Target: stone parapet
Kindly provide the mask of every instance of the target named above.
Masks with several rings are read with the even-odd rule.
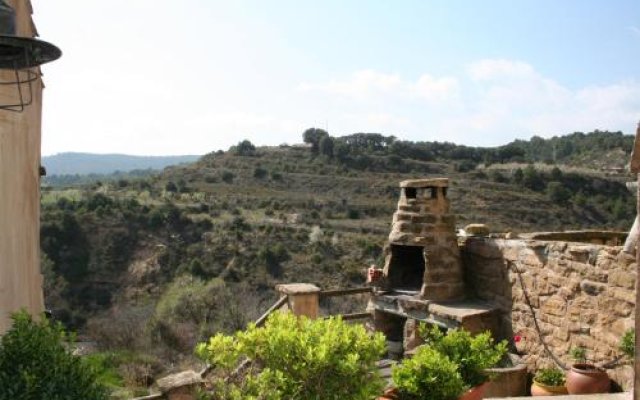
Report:
[[[572,363],[568,353],[572,347],[582,346],[586,348],[588,360],[602,365],[620,355],[618,348],[622,336],[627,329],[634,327],[634,320],[636,269],[635,258],[621,251],[623,247],[591,244],[533,240],[512,240],[481,238],[468,238],[462,248],[467,289],[473,295],[492,304],[499,310],[501,323],[499,337],[511,340],[516,334],[522,339],[515,346],[526,355],[522,358],[532,370],[552,364],[552,360],[542,344],[543,340],[558,358],[567,364]],[[627,390],[632,383],[632,370],[627,364],[608,370],[610,376]],[[535,328],[534,315],[540,325],[540,332]]]

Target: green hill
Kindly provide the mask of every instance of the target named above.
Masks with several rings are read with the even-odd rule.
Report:
[[[486,223],[495,233],[583,229],[628,229],[635,215],[635,199],[623,184],[632,177],[611,168],[625,165],[633,138],[616,133],[597,132],[544,140],[518,141],[495,149],[477,148],[437,142],[411,143],[375,134],[358,134],[334,139],[318,129],[304,135],[308,146],[255,147],[245,140],[227,151],[207,154],[194,163],[170,167],[149,177],[96,182],[80,187],[43,189],[42,244],[47,304],[63,322],[97,339],[103,348],[144,354],[158,367],[182,360],[190,354],[194,343],[216,331],[233,331],[259,315],[275,297],[273,285],[284,282],[309,282],[327,288],[363,285],[365,268],[372,263],[383,264],[382,251],[399,195],[398,182],[405,179],[427,177],[450,177],[450,199],[460,227],[470,223]],[[349,302],[336,300],[322,304],[325,311],[361,311],[365,304],[357,299]],[[548,152],[562,163],[553,164]]]

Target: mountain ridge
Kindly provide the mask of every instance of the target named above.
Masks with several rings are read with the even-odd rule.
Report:
[[[124,172],[135,170],[144,170],[149,169],[156,170],[160,170],[168,166],[198,161],[200,155],[154,156],[146,156],[111,153],[106,154],[79,152],[64,152],[48,156],[43,156],[41,164],[47,169],[48,175],[67,175],[110,174],[117,171]]]

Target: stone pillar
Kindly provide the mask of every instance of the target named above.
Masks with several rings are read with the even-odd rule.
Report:
[[[195,400],[197,395],[197,388],[202,387],[203,381],[200,375],[191,370],[171,375],[160,379],[156,382],[164,398],[168,400]]]
[[[288,296],[288,306],[292,313],[297,316],[305,316],[312,319],[316,319],[319,314],[319,300],[320,288],[311,284],[296,283],[292,284],[282,284],[276,286],[276,290],[283,295]]]

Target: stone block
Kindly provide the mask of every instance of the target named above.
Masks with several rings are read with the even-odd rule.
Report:
[[[611,292],[614,298],[624,301],[630,304],[635,304],[635,293],[626,289],[620,288],[612,288]]]
[[[594,282],[589,280],[582,280],[580,283],[580,287],[583,292],[591,296],[596,296],[603,292],[607,289],[607,285],[598,282]]]
[[[633,320],[629,318],[630,319],[619,319],[614,322],[611,326],[611,332],[617,336],[619,339],[627,330],[632,329],[634,329],[634,322]]]
[[[418,205],[399,205],[398,208],[400,211],[407,212],[419,213],[421,211],[421,207]]]
[[[412,219],[415,214],[407,213],[395,213],[393,217],[393,221],[394,223],[400,221],[412,221]]]
[[[433,215],[412,215],[410,219],[412,223],[425,224],[435,224],[437,218]]]
[[[479,257],[491,259],[502,259],[502,252],[500,248],[493,241],[480,238],[468,238],[465,242],[463,249],[463,252],[473,257]]]
[[[288,296],[288,306],[292,313],[297,316],[306,316],[310,318],[317,318],[319,313],[319,294],[320,290],[316,285],[301,283],[295,283],[293,284],[282,284],[276,286],[276,290],[282,294]]]
[[[203,384],[203,379],[199,374],[192,370],[188,370],[180,373],[170,375],[160,379],[156,383],[161,393],[169,400],[190,400],[196,398],[196,389]]]
[[[490,230],[488,226],[484,224],[470,224],[464,227],[464,229],[467,234],[467,235],[474,236],[489,236],[490,232]]]
[[[595,264],[599,251],[598,247],[589,245],[571,245],[568,247],[568,251],[571,255],[573,260],[578,261],[576,262]]]
[[[610,272],[608,277],[608,281],[610,285],[611,285],[628,289],[635,289],[636,275],[635,273],[625,271],[620,269],[617,269]]]
[[[414,349],[420,345],[424,343],[419,334],[418,329],[419,323],[414,319],[407,319],[404,326],[404,333],[403,346],[405,352],[410,351]]]

